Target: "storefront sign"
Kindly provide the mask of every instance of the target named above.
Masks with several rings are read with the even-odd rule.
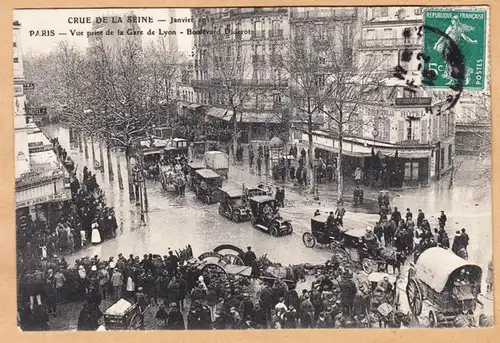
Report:
[[[64,193],[60,193],[36,198],[18,202],[16,202],[16,208],[22,208],[36,205],[48,202],[70,200],[70,199],[69,195],[65,192]]]
[[[407,97],[405,98],[396,98],[396,106],[416,105],[427,106],[431,105],[431,101],[432,101],[431,97]]]
[[[401,116],[405,118],[417,118],[419,119],[425,117],[426,113],[425,111],[413,111],[410,110],[406,111],[401,111]]]
[[[313,140],[315,143],[320,144],[326,146],[333,147],[333,139],[331,139],[324,137],[316,136],[312,136],[314,137]]]

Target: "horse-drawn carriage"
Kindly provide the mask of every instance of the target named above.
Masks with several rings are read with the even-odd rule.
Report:
[[[379,328],[388,327],[399,327],[401,320],[404,315],[398,314],[399,306],[399,296],[397,284],[399,279],[396,275],[392,275],[380,272],[373,272],[368,275],[368,284],[364,285],[370,293],[369,304],[366,317],[369,327],[373,327],[377,322]]]
[[[250,210],[244,200],[244,196],[242,190],[240,189],[228,187],[217,188],[217,196],[219,204],[218,213],[236,223],[249,220],[250,218]]]
[[[333,253],[339,263],[359,265],[367,274],[376,271],[387,270],[388,265],[394,266],[397,262],[397,252],[391,248],[382,247],[373,235],[375,246],[372,247],[365,238],[366,231],[361,229],[347,229],[343,228],[336,223],[337,232],[331,232],[327,225],[328,216],[324,214],[311,217],[311,232],[305,232],[303,235],[303,242],[306,247],[312,248],[317,244],[329,246]]]
[[[144,315],[137,304],[133,304],[129,302],[124,299],[120,299],[114,304],[105,311],[104,315],[104,319],[105,327],[107,331],[112,330],[137,330],[141,329],[144,325]]]
[[[258,228],[269,233],[274,237],[284,236],[292,233],[293,229],[290,220],[284,220],[279,213],[275,198],[265,195],[249,197],[249,203],[251,211],[251,223],[254,228]]]
[[[215,202],[215,192],[217,188],[222,186],[222,182],[221,178],[218,174],[213,171],[209,169],[200,169],[195,171],[193,180],[192,181],[194,185],[195,191],[197,198],[202,200],[205,204],[211,204]]]
[[[408,283],[406,289],[410,309],[415,316],[419,316],[422,312],[424,302],[431,306],[429,313],[429,323],[431,327],[459,326],[463,327],[476,326],[470,319],[473,315],[479,302],[478,297],[481,291],[482,270],[480,266],[469,262],[444,249],[437,247],[433,247],[422,252],[415,264],[411,266],[408,275]]]
[[[162,185],[163,189],[170,192],[174,192],[179,193],[179,187],[185,182],[183,174],[175,170],[171,167],[167,166],[161,166],[160,169],[160,178]]]

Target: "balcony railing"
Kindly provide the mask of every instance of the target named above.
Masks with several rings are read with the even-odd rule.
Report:
[[[290,15],[292,20],[297,20],[312,19],[310,20],[319,19],[329,19],[336,20],[353,19],[356,15],[356,9],[329,9],[327,10],[313,10],[302,12],[292,10]]]
[[[283,29],[277,29],[275,30],[269,30],[269,37],[272,38],[282,38],[283,36]]]
[[[265,30],[256,30],[254,31],[253,31],[251,35],[252,39],[266,38],[265,37]]]
[[[410,39],[398,38],[385,38],[383,39],[364,39],[360,42],[363,48],[374,48],[391,47],[414,46],[418,46],[423,44],[421,40],[414,38]]]
[[[241,85],[246,86],[265,86],[284,87],[288,86],[288,80],[284,80],[254,79],[243,79],[241,80],[231,80],[232,83]],[[198,86],[221,85],[224,83],[222,79],[218,79],[214,78],[209,80],[191,80],[191,85],[194,86],[198,85]]]

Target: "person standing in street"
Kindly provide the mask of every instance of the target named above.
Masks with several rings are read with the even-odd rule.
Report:
[[[117,301],[121,299],[122,298],[123,280],[123,276],[121,272],[116,267],[113,272],[113,274],[111,278],[111,282],[114,290],[115,300]]]
[[[261,168],[262,160],[260,156],[258,156],[256,162],[258,175],[261,175]]]
[[[254,153],[252,145],[250,144],[248,149],[249,149],[248,153],[249,157],[249,165],[251,169],[253,167]]]
[[[407,223],[410,219],[411,221],[413,217],[413,215],[409,208],[407,208],[407,211],[405,216],[406,220]]]
[[[447,220],[447,216],[445,214],[443,210],[442,209],[440,217],[438,219],[439,223],[439,227],[442,228],[444,228],[446,224]]]
[[[420,208],[419,210],[418,208],[417,224],[417,228],[419,228],[420,229],[423,223],[424,218],[425,220],[425,215]]]

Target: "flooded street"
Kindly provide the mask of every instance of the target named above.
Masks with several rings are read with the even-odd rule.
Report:
[[[104,149],[104,172],[96,171],[97,181],[105,192],[108,205],[115,208],[120,229],[119,237],[88,249],[84,254],[107,257],[121,252],[125,254],[162,253],[169,248],[178,249],[188,244],[192,245],[195,255],[211,250],[219,244],[233,244],[242,248],[251,245],[258,255],[267,254],[275,261],[285,260],[294,263],[320,263],[329,257],[327,252],[320,249],[308,249],[304,247],[301,237],[304,232],[309,231],[310,215],[319,206],[316,204],[293,204],[300,200],[300,195],[287,193],[287,198],[291,199],[292,207],[283,208],[282,214],[291,219],[294,227],[294,234],[286,237],[275,238],[252,228],[249,223],[234,224],[217,213],[217,204],[207,205],[197,200],[193,192],[187,192],[185,199],[164,191],[159,182],[148,181],[149,213],[146,213],[146,224],[140,222],[140,209],[128,200],[128,186],[124,154],[112,152],[112,163],[115,176],[113,181],[109,181],[107,156]],[[481,161],[475,157],[469,157],[470,161],[463,163],[456,172],[453,188],[449,188],[448,178],[433,184],[429,187],[415,190],[405,190],[403,194],[393,200],[393,204],[399,208],[403,214],[409,206],[415,217],[419,207],[423,210],[433,227],[437,227],[437,219],[440,210],[444,210],[448,217],[447,229],[451,238],[454,231],[465,227],[470,237],[469,258],[485,268],[492,256],[491,237],[491,190],[477,170],[489,169],[488,161]],[[255,185],[260,178],[237,166],[230,168],[229,182],[238,185],[242,183]],[[373,223],[377,219],[376,215],[347,212],[345,221],[357,228]],[[89,160],[75,145],[68,151],[78,167],[80,174],[86,164],[94,173],[89,139]],[[50,137],[58,137],[61,144],[68,149],[70,145],[68,129],[50,126],[44,129]],[[117,158],[120,158],[124,190],[119,189],[117,178]],[[100,161],[99,144],[95,142],[96,159]],[[321,205],[325,211],[331,210]]]
[[[291,205],[281,210],[283,217],[292,220],[294,231],[292,235],[276,238],[252,228],[249,222],[235,224],[218,214],[217,204],[207,205],[197,200],[193,192],[187,190],[185,198],[164,191],[159,182],[147,181],[149,212],[145,214],[145,224],[140,221],[140,208],[128,200],[127,179],[124,154],[112,152],[112,163],[115,176],[113,181],[109,181],[107,156],[104,152],[104,172],[96,171],[97,182],[105,192],[108,205],[115,208],[119,229],[118,237],[68,256],[68,262],[73,263],[78,257],[98,255],[104,260],[119,253],[141,255],[148,253],[165,254],[169,248],[176,250],[191,244],[195,257],[222,244],[232,244],[243,249],[251,245],[258,257],[266,253],[270,260],[277,262],[322,264],[332,256],[328,249],[317,247],[310,249],[305,247],[302,241],[303,233],[310,230],[310,218],[315,209],[330,211],[327,200],[320,204],[308,202],[298,192],[288,191],[287,198]],[[491,191],[486,174],[479,172],[490,168],[489,162],[475,157],[468,157],[468,161],[460,165],[454,176],[454,185],[450,188],[449,177],[426,188],[405,191],[393,200],[393,205],[397,206],[403,215],[409,206],[415,217],[419,208],[423,210],[432,227],[438,227],[437,218],[443,209],[448,217],[447,229],[451,239],[455,231],[465,227],[470,237],[469,259],[483,266],[483,281],[486,275],[487,267],[492,255],[491,236]],[[67,129],[50,126],[43,130],[51,137],[58,137],[61,144],[74,160],[80,175],[85,164],[94,172],[91,149],[89,140],[89,159],[74,146],[70,149],[69,133]],[[231,166],[228,183],[255,185],[260,178],[241,166]],[[348,212],[343,220],[351,227],[373,226],[379,215]],[[119,189],[117,178],[117,158],[120,158],[124,190]],[[96,160],[100,160],[99,145],[95,143]],[[405,292],[406,280],[401,280],[400,291]],[[406,296],[402,296],[402,308],[407,308]],[[492,302],[487,301],[487,312],[492,312]],[[424,316],[428,308],[424,306]]]

